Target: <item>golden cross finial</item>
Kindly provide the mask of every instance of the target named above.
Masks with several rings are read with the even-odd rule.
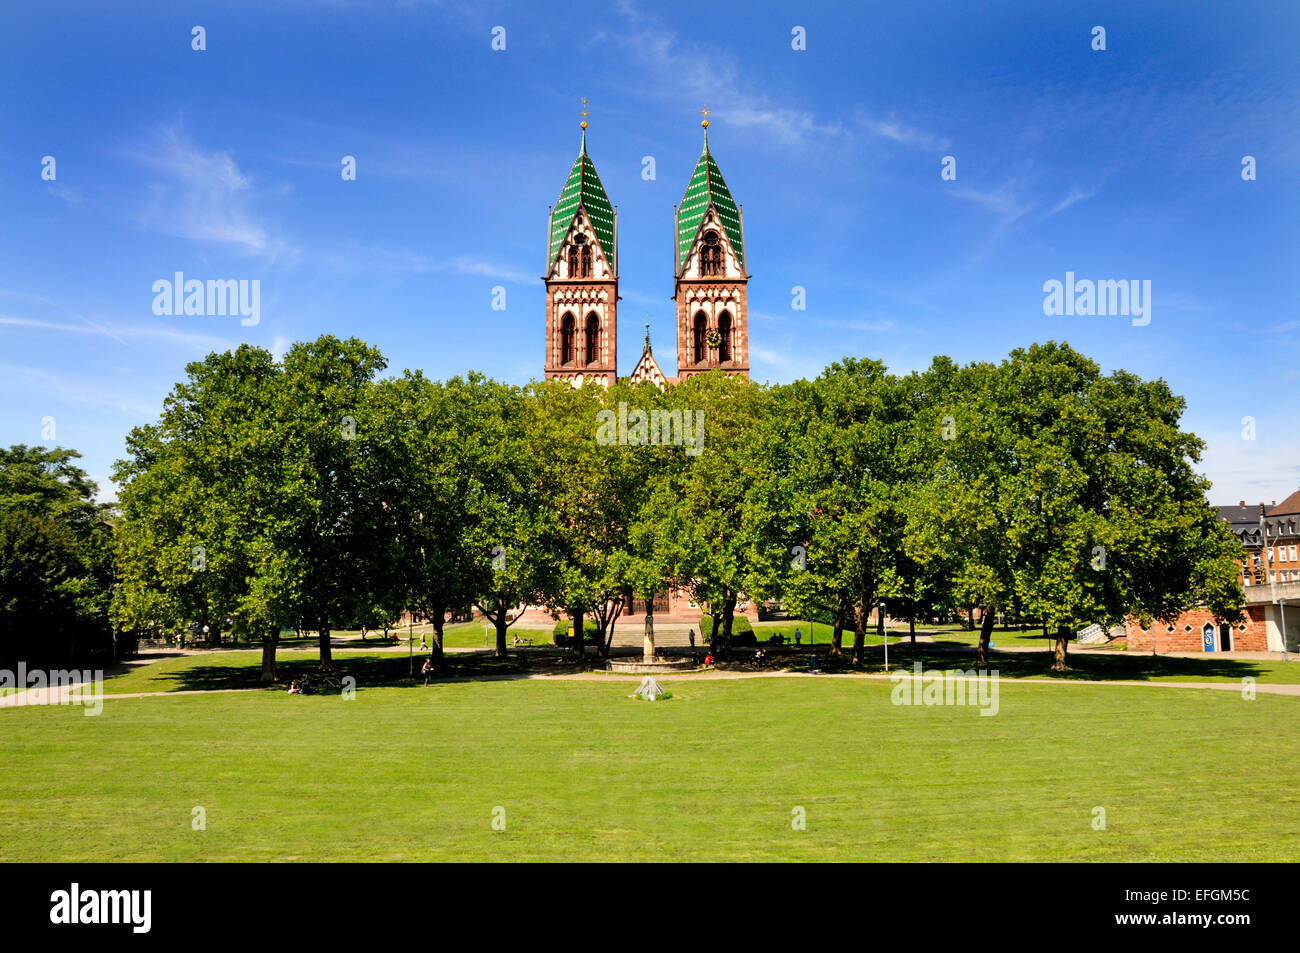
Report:
[[[582,120],[579,127],[585,130],[587,127],[586,117],[590,114],[586,108],[589,102],[584,98],[581,100],[583,107],[580,113]]]
[[[707,116],[710,111],[706,107],[698,111],[705,117],[701,124],[703,128],[707,129],[709,124]]]

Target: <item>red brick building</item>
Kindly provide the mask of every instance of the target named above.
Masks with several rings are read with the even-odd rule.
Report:
[[[1189,610],[1172,623],[1154,622],[1146,629],[1133,617],[1126,621],[1126,637],[1130,650],[1149,651],[1168,652],[1279,651],[1300,651],[1300,489],[1279,503],[1248,505],[1244,502],[1218,509],[1219,518],[1228,523],[1244,549],[1238,565],[1246,602],[1246,620],[1231,626],[1203,609]]]

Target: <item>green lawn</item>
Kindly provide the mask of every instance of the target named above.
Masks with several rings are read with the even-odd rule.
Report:
[[[1126,860],[1300,860],[1300,746],[1295,731],[1298,699],[1202,690],[1003,683],[997,717],[982,717],[974,707],[894,707],[888,680],[782,679],[709,680],[669,679],[673,699],[652,704],[627,699],[633,682],[518,680],[361,689],[354,700],[254,692],[107,701],[99,718],[65,706],[1,711],[0,755],[10,767],[0,805],[0,861],[157,860]],[[207,830],[190,829],[194,807],[206,810]],[[1093,807],[1106,810],[1106,831],[1092,829]],[[504,808],[507,830],[492,831],[493,809]],[[794,809],[806,810],[807,830],[790,828]]]
[[[830,645],[833,635],[833,626],[796,620],[760,622],[753,624],[753,632],[760,643],[766,642],[772,635],[783,634],[791,645],[794,641],[795,628],[801,629],[801,645]],[[873,628],[864,635],[864,644],[881,645],[883,641]],[[851,648],[853,641],[853,631],[849,629],[843,632],[843,645]],[[888,639],[891,644],[898,641],[899,633],[895,630],[888,633]]]

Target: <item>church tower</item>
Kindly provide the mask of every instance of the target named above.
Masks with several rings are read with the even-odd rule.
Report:
[[[586,149],[586,112],[584,107],[581,151],[569,174],[555,206],[549,210],[547,264],[544,280],[546,287],[546,330],[544,378],[569,380],[575,387],[594,381],[606,386],[616,381],[618,276],[617,261],[617,213],[609,200]]]
[[[747,293],[742,212],[734,200],[709,149],[707,137],[708,118],[701,123],[704,130],[704,147],[680,204],[675,210],[674,255],[679,380],[717,367],[749,377]]]

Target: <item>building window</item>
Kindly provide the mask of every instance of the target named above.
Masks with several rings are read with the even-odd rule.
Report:
[[[592,364],[597,361],[599,340],[599,317],[593,312],[587,316],[585,332],[585,364]]]
[[[575,318],[572,313],[567,313],[562,317],[561,332],[561,365],[568,364],[574,361]]]
[[[723,274],[722,261],[722,251],[717,232],[710,229],[704,236],[704,243],[701,255],[701,275],[706,276],[718,276]]]
[[[1289,551],[1289,559],[1294,562],[1297,558],[1297,545],[1289,545],[1288,549]]]
[[[705,313],[701,311],[695,315],[693,329],[693,349],[694,363],[699,364],[704,362],[706,358],[706,346],[705,342],[707,319]]]
[[[592,274],[592,252],[585,235],[579,234],[574,237],[574,244],[569,247],[569,278],[589,278]]]
[[[728,312],[724,311],[719,315],[718,327],[721,340],[719,346],[719,362],[727,362],[732,360],[732,349],[731,344],[732,336],[731,317]]]

